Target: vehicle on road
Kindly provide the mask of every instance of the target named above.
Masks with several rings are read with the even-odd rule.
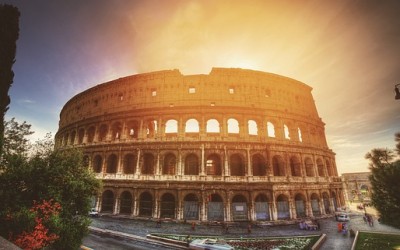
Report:
[[[189,249],[209,250],[230,250],[235,249],[224,241],[216,239],[210,239],[206,238],[208,239],[196,239],[190,242],[189,245]]]
[[[89,216],[92,217],[99,217],[99,213],[97,212],[95,208],[92,208],[89,213]]]
[[[336,216],[336,220],[342,222],[346,222],[350,221],[350,216],[348,214],[340,213],[342,214],[337,214]]]

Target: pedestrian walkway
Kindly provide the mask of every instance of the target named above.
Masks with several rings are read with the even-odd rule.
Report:
[[[227,230],[221,225],[214,224],[210,225],[203,223],[194,224],[190,223],[180,223],[172,221],[162,221],[160,225],[157,221],[149,220],[130,219],[119,217],[100,217],[93,220],[91,226],[97,228],[106,229],[139,236],[144,237],[150,233],[205,235],[220,237],[261,237],[284,236],[290,236],[326,234],[327,238],[321,249],[328,250],[341,249],[339,250],[351,249],[354,237],[350,237],[349,233],[344,235],[338,232],[337,223],[334,217],[325,218],[318,221],[320,225],[320,230],[314,231],[300,230],[298,225],[261,226],[252,225],[249,231],[249,223],[236,223]],[[396,233],[400,233],[400,230],[386,225],[380,224],[375,220],[374,226],[369,226],[363,219],[363,212],[351,211],[350,214],[351,221],[348,223],[349,229],[365,231],[374,231]]]

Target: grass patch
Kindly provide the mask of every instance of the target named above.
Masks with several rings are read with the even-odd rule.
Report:
[[[186,235],[166,234],[153,233],[150,235],[162,238],[167,239],[184,242],[188,242],[188,238],[190,237],[190,240],[210,238],[213,239],[223,239],[228,244],[234,247],[239,250],[262,250],[266,250],[273,249],[277,250],[296,249],[301,250],[310,249],[318,240],[322,236],[318,235],[303,236],[293,237],[274,237],[252,238],[230,238],[211,236]]]
[[[359,232],[355,248],[357,250],[368,250],[389,249],[398,249],[394,247],[397,247],[400,249],[400,235],[390,234],[379,233]]]

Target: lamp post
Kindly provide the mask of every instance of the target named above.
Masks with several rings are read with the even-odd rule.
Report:
[[[400,92],[399,88],[400,84],[396,84],[395,87],[395,92],[396,96],[395,94],[395,99],[398,100],[400,99]]]

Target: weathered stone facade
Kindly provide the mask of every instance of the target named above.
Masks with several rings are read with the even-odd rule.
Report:
[[[372,186],[369,180],[369,176],[371,175],[371,172],[360,172],[356,173],[343,173],[341,177],[343,183],[343,187],[344,193],[346,200],[358,202],[358,201],[362,202],[365,200],[369,201],[371,197],[370,198],[371,194]]]
[[[122,214],[134,217],[171,218],[181,220],[220,221],[263,220],[274,221],[295,219],[308,216],[318,217],[334,212],[335,208],[344,204],[342,185],[337,172],[334,153],[328,148],[325,137],[324,124],[318,114],[309,86],[293,79],[269,73],[239,69],[213,68],[209,75],[183,75],[177,70],[162,71],[135,75],[100,84],[77,95],[68,101],[61,111],[58,131],[56,135],[56,146],[62,148],[74,146],[83,148],[90,167],[103,182],[103,189],[99,193],[96,206],[101,213]]]

